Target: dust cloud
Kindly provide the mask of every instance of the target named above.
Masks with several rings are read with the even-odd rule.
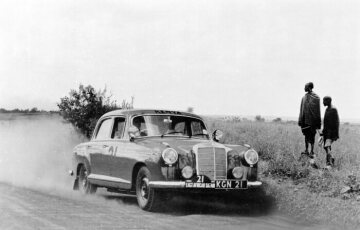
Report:
[[[86,141],[86,138],[77,132],[70,124],[65,122],[58,114],[52,115],[34,115],[30,116],[18,115],[13,115],[5,118],[0,116],[0,182],[4,182],[12,185],[36,189],[55,191],[59,191],[71,190],[73,178],[69,176],[68,171],[71,167],[72,151],[73,147],[79,143]]]

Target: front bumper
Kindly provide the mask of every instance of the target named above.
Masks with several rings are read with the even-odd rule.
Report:
[[[150,180],[149,185],[151,188],[162,189],[186,189],[186,182],[184,181],[151,181]],[[213,182],[211,183],[198,183],[198,186],[195,186],[191,188],[204,189],[215,189],[215,185],[215,183]],[[253,188],[260,187],[262,186],[262,182],[258,181],[247,181],[247,188]],[[225,190],[223,189],[216,189],[217,190]]]

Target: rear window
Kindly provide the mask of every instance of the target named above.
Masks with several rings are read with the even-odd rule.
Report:
[[[112,119],[106,119],[102,121],[99,128],[97,133],[95,137],[95,139],[108,139],[110,134],[111,125],[112,123]]]

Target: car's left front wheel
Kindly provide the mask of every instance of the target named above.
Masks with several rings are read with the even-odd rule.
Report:
[[[78,178],[78,185],[79,191],[83,193],[84,194],[91,194],[96,192],[97,188],[97,187],[89,182],[87,178],[88,174],[89,171],[87,169],[83,164],[80,168]]]
[[[160,202],[159,191],[157,191],[149,186],[149,182],[151,178],[151,174],[147,167],[143,166],[145,167],[140,168],[137,175],[136,182],[136,195],[138,203],[138,204],[143,210],[150,211],[154,211],[158,209]]]

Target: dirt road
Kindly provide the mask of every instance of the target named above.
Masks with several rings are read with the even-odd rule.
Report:
[[[13,116],[0,119],[0,229],[121,229],[330,229],[332,228],[307,223],[274,211],[270,204],[257,206],[250,202],[242,202],[237,200],[212,198],[202,196],[194,197],[178,197],[158,213],[143,212],[137,205],[135,198],[106,192],[100,189],[94,196],[83,196],[71,190],[72,186],[72,178],[67,175],[67,171],[70,167],[72,148],[77,144],[84,141],[84,137],[80,135],[68,124],[63,122],[59,116]]]
[[[75,192],[53,191],[38,191],[9,185],[1,183],[0,188],[0,229],[241,229],[330,229],[327,227],[307,224],[296,222],[290,218],[283,215],[273,214],[261,214],[261,210],[250,210],[248,204],[242,205],[235,202],[233,204],[217,202],[207,202],[187,197],[186,201],[183,197],[173,200],[168,207],[157,213],[146,212],[139,209],[134,197],[117,195],[100,190],[97,195],[83,197]]]

